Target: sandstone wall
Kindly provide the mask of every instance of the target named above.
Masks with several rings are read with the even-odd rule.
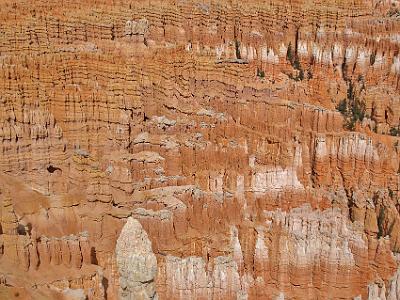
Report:
[[[400,4],[396,1],[335,0],[249,1],[57,1],[0,1],[0,242],[0,298],[11,299],[279,299],[398,299],[398,253],[400,249],[399,183],[400,69]]]

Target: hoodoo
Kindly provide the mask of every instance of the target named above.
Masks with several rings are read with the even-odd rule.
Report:
[[[0,299],[65,300],[168,300],[341,299],[399,300],[400,294],[400,2],[395,0],[245,0],[148,0],[62,0],[0,0]]]

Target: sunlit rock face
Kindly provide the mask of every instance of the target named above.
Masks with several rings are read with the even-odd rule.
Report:
[[[0,299],[241,299],[400,299],[399,276],[400,228],[399,204],[400,68],[400,9],[398,1],[334,0],[258,1],[93,1],[0,1],[1,28],[0,33]]]
[[[116,249],[116,262],[119,273],[120,289],[120,299],[157,299],[157,295],[155,290],[154,281],[157,271],[157,262],[156,257],[152,251],[151,243],[141,225],[138,221],[130,217],[122,229],[121,233],[117,240]]]

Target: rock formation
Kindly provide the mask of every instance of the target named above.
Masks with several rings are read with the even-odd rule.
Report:
[[[157,271],[157,262],[156,257],[152,251],[151,244],[146,233],[139,222],[131,217],[129,217],[126,224],[125,224],[117,241],[116,248],[116,262],[119,273],[120,289],[120,299],[157,299],[154,282]]]
[[[72,1],[4,1],[0,2],[1,29],[0,34],[0,299],[294,299],[400,299],[399,277],[400,227],[399,177],[400,163],[400,2],[393,0],[194,1],[190,0],[111,1],[105,0]]]

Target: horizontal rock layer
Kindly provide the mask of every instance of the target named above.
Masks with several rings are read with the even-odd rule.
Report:
[[[400,61],[399,51],[400,5],[395,1],[336,0],[257,1],[85,1],[25,1],[0,1],[2,24],[0,35],[0,298],[11,299],[330,299],[398,299],[398,262],[400,222],[398,196],[399,191]]]

